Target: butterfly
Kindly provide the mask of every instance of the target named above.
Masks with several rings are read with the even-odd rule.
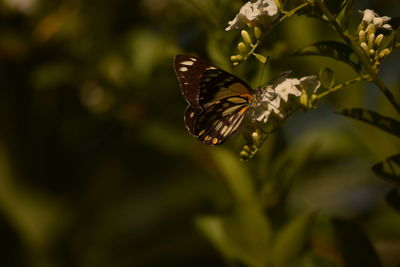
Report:
[[[256,91],[251,88],[248,84],[239,78],[197,57],[189,55],[176,55],[174,61],[174,68],[179,81],[182,93],[188,104],[188,106],[184,114],[184,122],[186,127],[189,132],[203,143],[210,145],[218,145],[222,143],[239,128],[248,110],[256,100]]]

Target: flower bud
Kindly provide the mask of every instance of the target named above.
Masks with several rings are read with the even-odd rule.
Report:
[[[245,42],[249,44],[252,44],[252,42],[251,38],[249,34],[246,30],[242,30],[241,33],[242,36]]]
[[[254,29],[254,34],[257,40],[259,40],[261,36],[261,31],[259,27],[255,26]]]
[[[233,55],[230,57],[231,61],[237,61],[237,56],[235,55]]]
[[[364,31],[365,27],[365,23],[363,21],[358,25],[357,32]]]
[[[387,56],[391,53],[390,49],[386,48],[384,49],[378,54],[378,58],[381,59],[382,59]]]
[[[369,37],[369,34],[374,33],[375,33],[376,30],[374,24],[371,23],[370,25],[369,23],[365,31]]]
[[[308,97],[306,93],[304,92],[303,92],[299,99],[300,103],[302,106],[307,108],[308,106]]]
[[[243,42],[239,42],[238,45],[239,52],[240,51],[244,53],[245,53],[249,50],[248,49],[244,43]]]
[[[260,135],[258,131],[257,130],[252,133],[252,137],[253,141],[256,146],[260,144]]]
[[[319,97],[315,94],[314,93],[311,97],[311,102],[314,103],[315,103],[315,102],[318,98]]]
[[[363,41],[360,45],[363,50],[368,54],[369,53],[369,49],[367,44],[364,42]]]
[[[251,152],[251,150],[249,146],[248,145],[244,145],[242,151]]]
[[[368,35],[368,47],[371,48],[372,48],[375,40],[375,35],[376,34],[372,33]]]
[[[384,36],[383,34],[379,34],[375,39],[374,46],[375,44],[375,48],[379,48],[379,47],[381,44]]]
[[[250,154],[246,151],[242,150],[240,153],[240,156],[241,160],[248,160],[250,158]]]
[[[252,54],[257,58],[257,61],[258,59],[261,63],[265,64],[267,60],[265,57],[259,54],[255,53]]]
[[[369,53],[372,57],[374,55],[376,51],[374,49],[370,49],[369,52]]]
[[[364,30],[360,30],[358,33],[359,42],[365,42],[365,34],[366,34]]]

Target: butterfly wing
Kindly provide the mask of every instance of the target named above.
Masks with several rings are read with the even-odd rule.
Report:
[[[182,93],[189,105],[185,112],[185,125],[189,132],[204,143],[212,145],[220,144],[225,141],[227,137],[237,129],[243,119],[244,114],[253,98],[253,89],[240,79],[233,75],[205,61],[193,56],[183,55],[179,55],[175,57],[174,68],[181,85]]]
[[[249,107],[249,100],[245,97],[228,97],[215,102],[207,107],[199,113],[194,126],[193,134],[202,142],[209,145],[216,145],[221,144],[233,133],[238,129],[244,117],[245,112]]]
[[[176,55],[174,62],[174,68],[181,85],[181,90],[184,97],[191,106],[202,106],[205,104],[230,96],[234,96],[242,94],[253,95],[253,89],[239,78],[197,57],[186,55]]]
[[[212,67],[211,65],[196,57],[185,55],[176,55],[174,62],[174,67],[175,71],[180,83],[182,93],[184,97],[190,106],[198,106],[199,90],[200,81],[203,74],[208,68]]]

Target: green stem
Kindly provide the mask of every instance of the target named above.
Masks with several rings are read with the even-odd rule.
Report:
[[[289,11],[281,11],[286,15],[283,16],[279,19],[277,24],[290,17],[296,13],[299,10],[305,7],[309,6],[313,4],[314,0],[310,0],[306,2]]]
[[[370,81],[371,79],[369,75],[360,75],[362,76],[358,76],[352,79],[337,85],[336,86],[325,91],[317,95],[317,99],[320,99],[331,93],[348,86],[352,84],[363,80]]]
[[[257,42],[255,44],[251,44],[251,49],[247,55],[247,57],[254,53],[254,52],[260,43],[260,42],[258,39]]]
[[[394,96],[391,92],[385,85],[378,75],[377,71],[371,66],[368,58],[364,54],[360,47],[356,42],[352,35],[350,34],[344,29],[342,27],[334,17],[333,15],[325,5],[322,0],[315,0],[322,12],[326,17],[336,31],[340,34],[343,39],[352,49],[354,53],[358,58],[373,82],[374,82],[394,107],[399,114],[400,112],[400,104],[395,100]]]
[[[281,12],[284,12],[284,7],[281,1],[279,0],[274,0],[274,1],[277,6],[280,11],[281,9]]]

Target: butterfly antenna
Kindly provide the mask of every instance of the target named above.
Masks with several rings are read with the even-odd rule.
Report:
[[[258,87],[260,87],[263,77],[266,66],[269,60],[269,56],[267,56],[266,62],[264,64],[260,78],[259,82]]]

